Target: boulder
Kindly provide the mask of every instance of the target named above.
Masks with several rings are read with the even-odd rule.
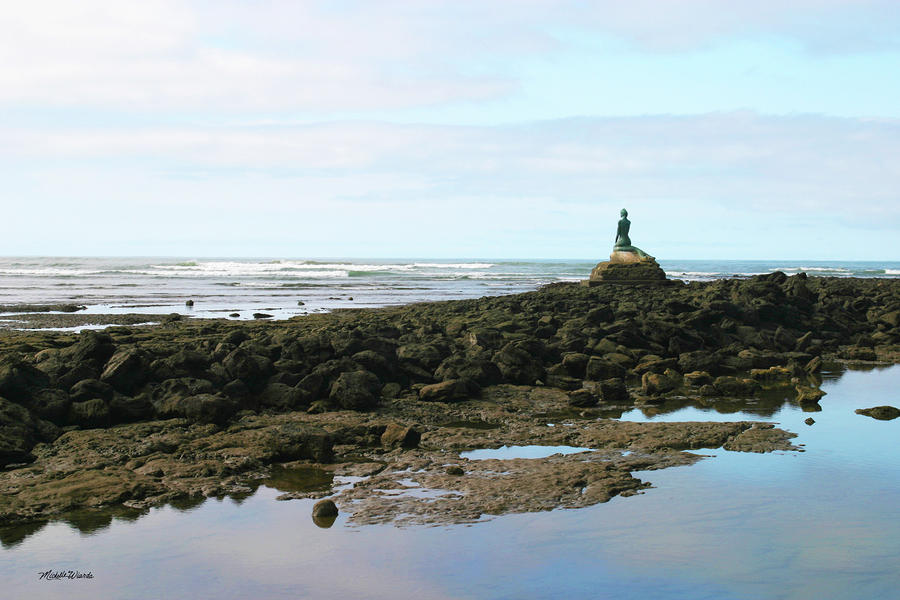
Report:
[[[99,398],[94,398],[89,400],[74,402],[71,403],[69,411],[68,421],[83,427],[102,427],[110,424],[111,418],[109,407],[103,399]]]
[[[100,398],[107,401],[111,399],[115,391],[109,384],[100,381],[96,379],[85,379],[74,384],[69,391],[69,396],[73,402],[80,402],[96,398]]]
[[[759,384],[752,379],[740,378],[732,376],[720,376],[714,380],[713,385],[720,395],[731,396],[741,396],[739,397],[751,396],[759,390]]]
[[[22,406],[4,398],[0,398],[0,467],[15,463],[29,462],[34,459],[30,452],[35,443],[35,421],[26,409]]]
[[[649,396],[659,396],[675,390],[678,386],[678,382],[664,374],[649,372],[645,372],[642,377],[642,386],[641,390],[642,394]]]
[[[386,448],[394,448],[399,447],[408,449],[417,447],[422,435],[411,426],[395,423],[390,423],[386,428],[380,439],[382,445]]]
[[[600,391],[602,399],[604,403],[618,404],[630,402],[631,397],[623,380],[619,378],[611,378],[602,381],[600,384]]]
[[[108,360],[99,380],[110,385],[116,390],[126,394],[131,394],[141,387],[147,381],[150,360],[148,354],[138,348],[128,348],[118,351]]]
[[[377,376],[369,371],[358,370],[354,371],[341,373],[332,385],[329,396],[330,400],[343,409],[358,410],[367,410],[375,407],[378,403],[381,384]]]
[[[587,363],[585,375],[588,380],[595,381],[600,381],[613,378],[624,378],[626,373],[625,368],[615,362],[600,357],[592,356]]]
[[[492,362],[497,366],[505,382],[529,385],[533,385],[536,381],[544,379],[545,371],[539,356],[534,353],[530,343],[534,340],[517,340],[508,343],[499,351],[493,355]]]
[[[158,414],[165,418],[182,417],[194,422],[223,424],[235,414],[239,407],[237,402],[229,396],[222,394],[210,394],[206,393],[184,397],[172,396],[155,404]]]
[[[419,392],[419,400],[426,402],[452,402],[465,401],[478,395],[480,387],[471,380],[463,379],[454,379],[422,387]]]
[[[50,383],[50,377],[43,371],[21,360],[6,358],[0,366],[0,395],[8,398],[13,401],[25,403],[39,390],[48,387]]]
[[[257,354],[253,354],[244,348],[238,347],[224,358],[222,363],[229,376],[234,379],[239,379],[243,381],[252,388],[259,385],[273,370],[273,365],[271,360],[267,357]]]
[[[70,403],[69,395],[64,390],[49,388],[36,392],[28,406],[34,414],[43,419],[46,419],[57,424],[63,424],[68,414]]]
[[[801,404],[817,404],[818,402],[826,393],[818,388],[802,385],[796,385],[795,388],[797,392],[797,401]]]
[[[328,499],[318,501],[314,505],[312,514],[314,518],[326,518],[338,516],[338,508],[332,500]]]
[[[583,388],[569,392],[568,397],[568,402],[571,406],[578,407],[591,407],[597,405],[599,399],[592,391]]]
[[[704,385],[712,383],[713,379],[709,372],[703,371],[693,371],[684,374],[683,378],[685,385],[698,388]]]
[[[258,396],[258,402],[261,407],[273,408],[279,410],[287,410],[300,407],[309,403],[305,394],[301,390],[283,383],[269,383]]]

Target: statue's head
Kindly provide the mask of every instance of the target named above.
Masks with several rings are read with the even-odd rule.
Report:
[[[627,217],[628,215],[628,214],[627,210],[623,208],[620,213],[620,216],[623,217]]]

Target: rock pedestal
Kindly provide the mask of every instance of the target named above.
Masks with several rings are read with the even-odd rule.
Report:
[[[583,285],[592,287],[598,285],[610,283],[649,284],[661,284],[668,281],[665,273],[653,257],[628,251],[614,250],[609,261],[601,262],[593,269],[589,280],[583,281]]]

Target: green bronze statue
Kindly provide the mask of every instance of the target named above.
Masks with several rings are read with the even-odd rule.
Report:
[[[616,238],[613,252],[625,252],[637,254],[641,260],[646,258],[651,259],[653,258],[638,248],[632,245],[629,235],[630,225],[631,224],[627,217],[627,210],[623,208],[620,213],[622,217],[618,223]]]

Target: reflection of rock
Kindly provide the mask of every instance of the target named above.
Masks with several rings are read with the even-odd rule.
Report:
[[[900,416],[900,409],[892,406],[880,406],[864,409],[857,409],[854,413],[867,416],[880,420],[892,420]]]
[[[333,525],[336,520],[337,516],[323,517],[313,515],[312,520],[314,524],[321,528],[329,528]]]

